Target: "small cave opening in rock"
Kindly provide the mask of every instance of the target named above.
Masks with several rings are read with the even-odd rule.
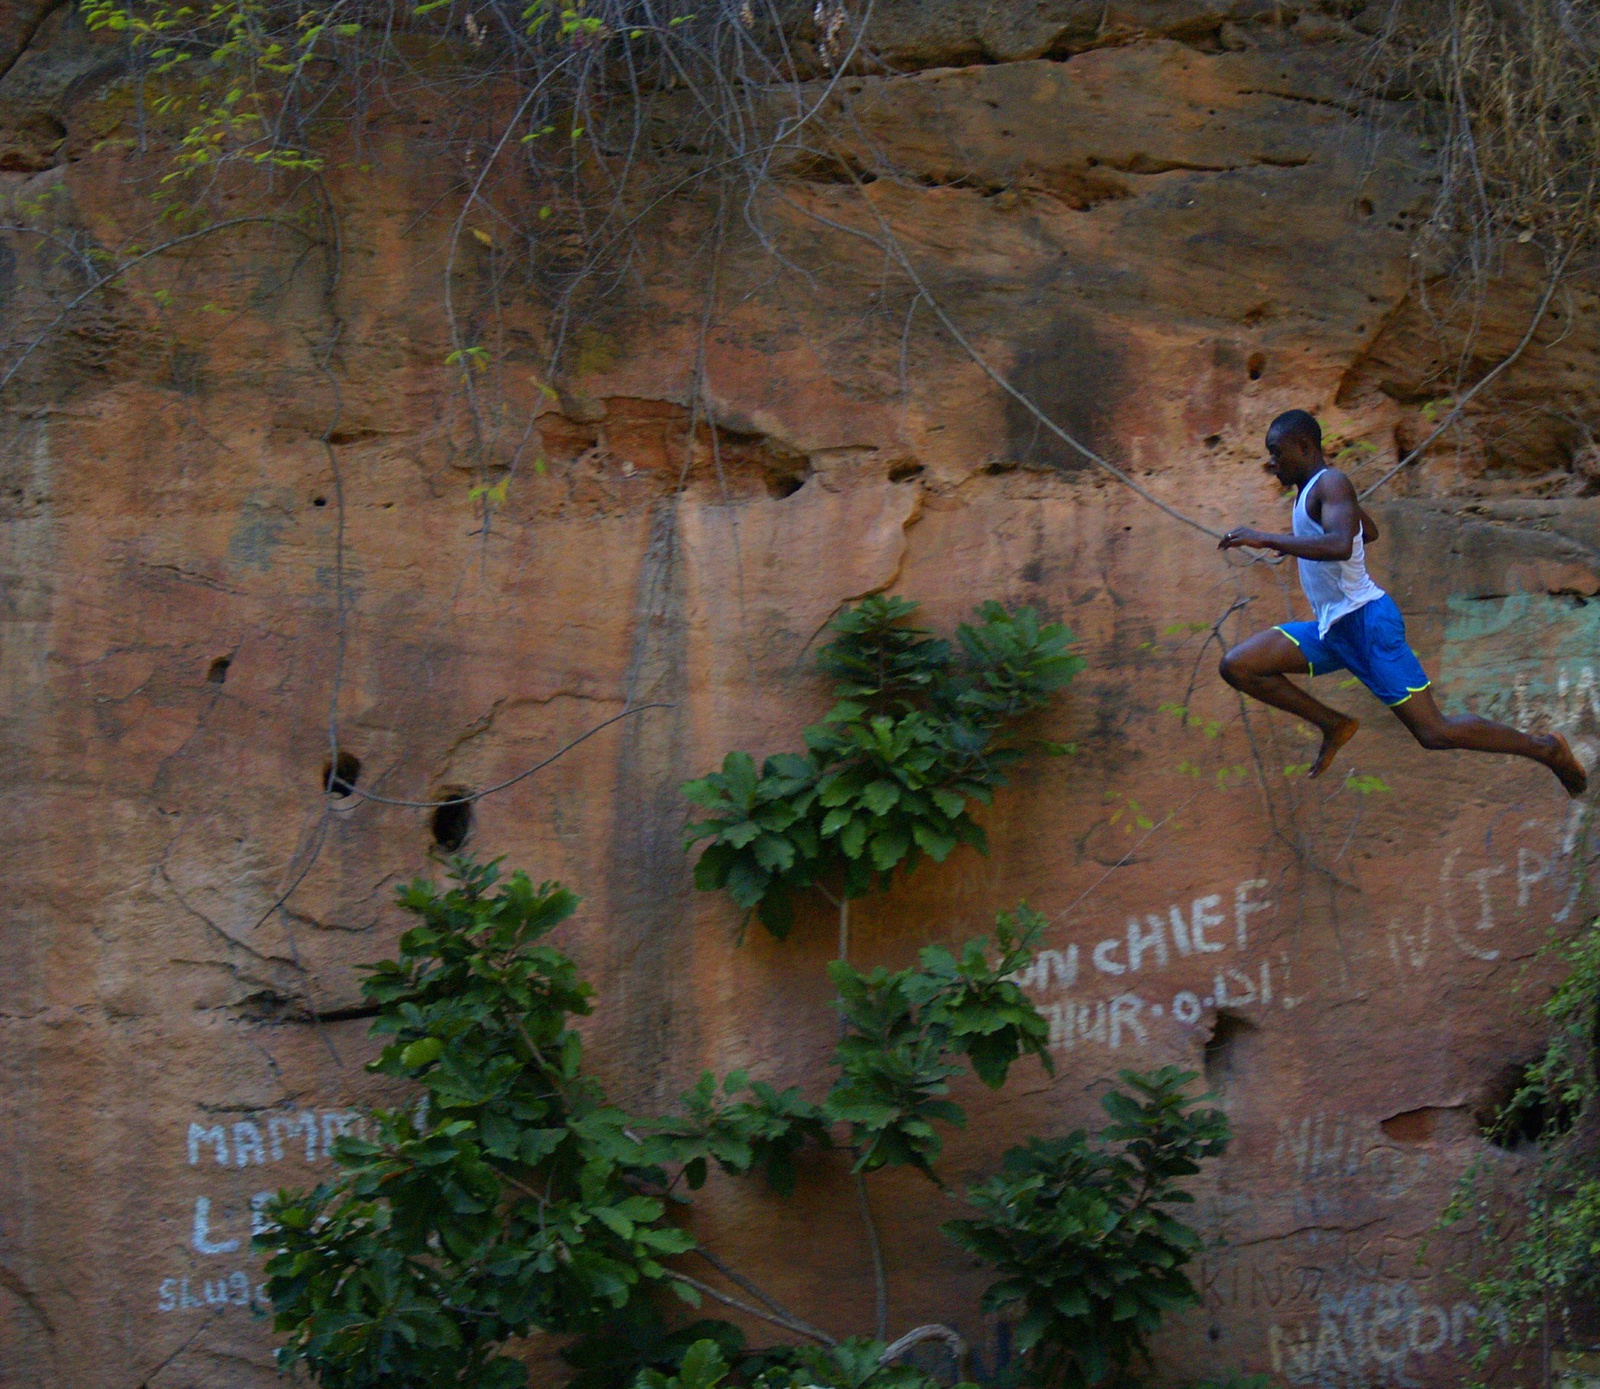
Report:
[[[1205,1080],[1209,1090],[1221,1097],[1237,1083],[1242,1066],[1243,1052],[1249,1045],[1248,1038],[1257,1032],[1256,1026],[1245,1018],[1229,1012],[1219,1011],[1211,1035],[1205,1044],[1203,1063]]]
[[[892,464],[887,472],[888,481],[896,484],[911,481],[923,475],[925,468],[923,464],[914,460],[907,459]]]
[[[430,828],[435,845],[444,852],[454,853],[461,849],[470,835],[473,818],[473,803],[469,798],[473,793],[466,787],[452,786],[441,789],[438,802],[430,818]]]
[[[327,499],[323,496],[317,496],[312,499],[312,505],[317,508],[324,508],[327,504]]]
[[[1204,437],[1203,442],[1205,447],[1210,448],[1215,448],[1220,444],[1222,435],[1218,434],[1212,434]]]
[[[206,681],[212,684],[219,685],[225,682],[231,663],[231,658],[227,656],[219,656],[210,663],[206,676]]]
[[[339,797],[348,797],[354,790],[358,782],[362,767],[361,759],[347,751],[340,751],[335,758],[326,759],[323,765],[322,782],[324,790],[329,794]]]
[[[1551,1095],[1536,1073],[1537,1060],[1503,1067],[1490,1081],[1473,1113],[1479,1131],[1491,1144],[1509,1151],[1518,1151],[1547,1140],[1560,1137],[1570,1131],[1577,1117],[1573,1108],[1559,1097]]]
[[[1257,381],[1261,379],[1265,365],[1265,355],[1259,352],[1251,354],[1247,361],[1247,372],[1250,380]]]
[[[783,499],[793,495],[802,488],[807,480],[806,476],[790,474],[770,474],[768,480],[768,491],[774,498]]]

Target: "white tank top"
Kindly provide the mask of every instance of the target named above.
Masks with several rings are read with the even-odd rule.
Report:
[[[1297,560],[1301,584],[1318,623],[1319,635],[1325,637],[1332,624],[1367,603],[1384,596],[1384,591],[1371,580],[1365,568],[1363,535],[1358,524],[1350,557],[1342,561],[1314,561],[1303,559]],[[1325,469],[1313,476],[1300,490],[1293,510],[1292,531],[1296,537],[1317,537],[1326,534],[1325,529],[1308,515],[1306,504],[1310,491]]]

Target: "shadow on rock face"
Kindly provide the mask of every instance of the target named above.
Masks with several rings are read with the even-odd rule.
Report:
[[[1104,457],[1111,447],[1113,422],[1124,387],[1124,360],[1120,347],[1107,342],[1087,320],[1075,317],[1063,317],[1023,349],[1009,381],[1061,428]],[[1011,468],[1076,472],[1095,466],[1041,423],[1020,401],[1008,397],[1006,419],[1010,462],[992,470],[1007,471]]]

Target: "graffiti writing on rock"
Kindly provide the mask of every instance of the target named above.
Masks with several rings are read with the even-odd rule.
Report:
[[[1476,1306],[1464,1301],[1446,1305],[1423,1301],[1409,1280],[1360,1284],[1338,1294],[1323,1294],[1317,1316],[1304,1322],[1285,1324],[1274,1322],[1268,1329],[1268,1349],[1273,1370],[1293,1385],[1327,1389],[1406,1389],[1421,1384],[1426,1362],[1435,1357],[1458,1356],[1470,1346],[1484,1319]],[[1487,1316],[1494,1333],[1503,1339],[1509,1331],[1503,1313]]]
[[[1122,931],[1089,944],[1075,943],[1038,952],[1032,964],[1017,974],[1017,983],[1044,997],[1038,1006],[1051,1023],[1051,1046],[1059,1051],[1090,1042],[1115,1050],[1130,1042],[1144,1045],[1153,1021],[1168,1017],[1188,1027],[1197,1024],[1210,1010],[1272,1005],[1275,999],[1289,1008],[1299,1001],[1283,991],[1288,959],[1252,961],[1239,958],[1249,945],[1253,919],[1277,905],[1264,895],[1268,880],[1252,877],[1237,883],[1229,893],[1210,893],[1154,911],[1130,914]],[[1102,980],[1123,984],[1180,965],[1190,974],[1203,969],[1204,985],[1149,998],[1147,993],[1123,989],[1111,998],[1085,1000],[1070,995],[1079,986]]]
[[[223,1122],[190,1122],[182,1139],[185,1164],[200,1174],[216,1174],[219,1167],[233,1174],[287,1162],[295,1166],[319,1164],[331,1158],[336,1142],[344,1136],[367,1137],[368,1116],[355,1109],[292,1110]],[[276,1193],[270,1189],[249,1193],[212,1193],[195,1196],[185,1242],[191,1257],[240,1260],[250,1256],[252,1238],[266,1229],[262,1211]],[[156,1311],[165,1313],[265,1306],[265,1285],[254,1284],[249,1270],[236,1268],[214,1275],[200,1272],[163,1278],[156,1289]]]

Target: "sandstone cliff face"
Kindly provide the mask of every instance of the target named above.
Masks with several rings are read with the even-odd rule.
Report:
[[[13,209],[0,251],[12,359],[40,339],[4,401],[5,821],[11,848],[1,950],[6,1178],[0,1185],[0,1375],[11,1385],[263,1386],[275,1383],[248,1242],[254,1196],[326,1174],[328,1145],[386,1095],[370,1078],[354,968],[392,945],[394,885],[429,868],[430,813],[321,797],[331,707],[366,788],[407,801],[498,783],[630,704],[660,701],[474,809],[468,846],[577,887],[587,902],[564,938],[600,988],[596,1063],[623,1100],[664,1105],[706,1066],[817,1088],[832,1038],[821,915],[777,945],[689,886],[678,785],[735,747],[782,750],[825,705],[807,653],[840,602],[892,587],[948,626],[986,596],[1033,604],[1077,630],[1089,667],[1045,731],[1082,752],[1023,773],[989,818],[992,856],[961,855],[857,913],[860,959],[900,963],[925,941],[961,939],[1023,897],[1053,922],[1031,989],[1053,1021],[1058,1073],[1021,1076],[949,1150],[953,1181],[983,1172],[1007,1141],[1089,1123],[1108,1075],[1172,1060],[1203,1071],[1235,1122],[1236,1144],[1199,1186],[1204,1303],[1160,1339],[1160,1382],[1241,1369],[1318,1387],[1458,1384],[1474,1318],[1433,1223],[1468,1162],[1514,1174],[1527,1157],[1487,1146],[1474,1119],[1537,1048],[1544,944],[1592,911],[1590,823],[1535,766],[1420,751],[1363,690],[1316,684],[1366,723],[1343,763],[1387,791],[1286,777],[1308,754],[1303,730],[1241,704],[1213,675],[1218,642],[1302,612],[1292,572],[1237,562],[1075,458],[959,349],[865,243],[828,232],[812,213],[864,228],[881,215],[984,362],[1168,502],[1216,527],[1280,514],[1256,464],[1265,422],[1288,406],[1315,408],[1372,479],[1423,429],[1437,366],[1411,279],[1409,230],[1430,196],[1419,152],[1397,132],[1371,157],[1372,122],[1347,79],[1363,48],[1360,14],[1243,3],[975,5],[884,5],[876,42],[899,72],[846,83],[860,148],[786,174],[785,249],[809,280],[736,241],[725,253],[710,319],[693,226],[662,236],[635,286],[599,315],[553,399],[537,383],[539,316],[513,304],[499,390],[537,424],[490,526],[469,494],[466,415],[439,306],[452,180],[405,117],[373,118],[363,161],[329,176],[345,247],[336,284],[293,237],[265,227],[187,251],[55,318],[89,281],[59,246],[118,245],[147,219],[141,163],[101,95],[118,62],[61,13],[8,10],[1,190]],[[1487,404],[1479,442],[1431,460],[1384,493],[1373,569],[1399,599],[1444,704],[1565,731],[1588,763],[1600,752],[1599,501],[1584,499],[1567,417],[1594,388],[1595,302],[1577,285],[1561,333]],[[871,1325],[871,1266],[837,1168],[803,1181],[794,1203],[715,1184],[694,1218],[707,1237],[813,1320],[856,1333]],[[878,1185],[896,1326],[950,1320],[995,1364],[1005,1333],[974,1312],[981,1281],[935,1233],[945,1200],[917,1178]],[[1495,286],[1481,342],[1486,363],[1521,335],[1537,284],[1531,264]],[[706,406],[689,412],[703,320]]]

